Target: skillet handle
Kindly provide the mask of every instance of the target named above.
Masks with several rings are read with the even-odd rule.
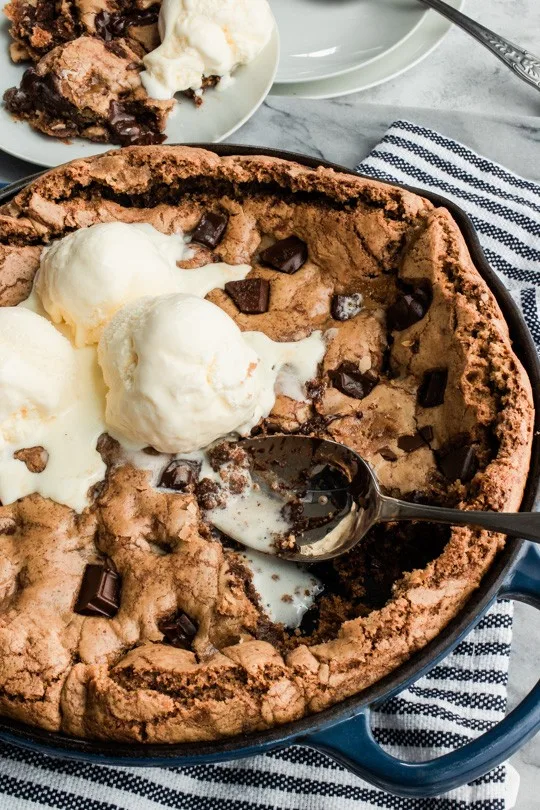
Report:
[[[423,797],[437,795],[471,782],[506,760],[520,747],[540,730],[540,680],[517,707],[493,728],[458,750],[425,762],[415,763],[405,762],[385,752],[374,739],[369,722],[369,708],[354,718],[295,741],[323,752],[369,783],[392,794],[407,797]],[[540,548],[527,542],[523,554],[499,592],[498,598],[510,598],[530,604],[540,610]]]

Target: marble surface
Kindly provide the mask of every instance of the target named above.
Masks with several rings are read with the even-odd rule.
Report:
[[[270,96],[255,117],[234,136],[233,143],[260,145],[301,152],[353,167],[376,144],[389,124],[398,117],[405,117],[443,132],[528,178],[540,181],[540,93],[520,82],[498,61],[459,30],[453,28],[435,53],[406,74],[380,87],[341,99],[316,101]],[[507,37],[540,54],[540,0],[469,0],[466,11]],[[540,645],[531,639],[531,628],[539,622],[532,608],[517,604],[509,689],[509,705],[514,706],[534,683],[540,672]],[[511,759],[521,776],[521,785],[516,806],[517,810],[537,810],[540,806],[540,740],[538,736]],[[35,171],[36,167],[10,158],[0,151],[0,179],[13,180]]]

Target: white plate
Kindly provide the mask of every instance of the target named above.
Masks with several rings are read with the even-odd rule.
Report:
[[[434,11],[428,11],[415,31],[390,53],[382,56],[369,64],[337,77],[317,81],[292,83],[275,83],[271,91],[271,95],[293,96],[311,99],[324,99],[343,96],[371,88],[397,77],[416,65],[433,52],[451,28],[453,24]],[[447,0],[454,8],[461,9],[466,0]]]
[[[418,27],[427,10],[415,0],[271,0],[272,9],[278,25],[281,39],[281,58],[276,80],[281,83],[292,83],[317,80],[339,75],[365,65],[396,47]]]
[[[276,27],[270,42],[256,60],[236,71],[234,82],[224,90],[215,89],[205,93],[203,106],[197,108],[188,98],[180,99],[176,110],[169,119],[166,130],[168,143],[220,142],[242,126],[256,111],[267,95],[274,80],[279,60],[279,37]],[[110,144],[98,144],[78,138],[66,143],[41,134],[31,128],[28,123],[15,121],[2,105],[0,109],[0,148],[14,156],[36,164],[52,167],[75,159],[105,152],[113,148]],[[7,88],[19,84],[24,68],[11,62],[8,52],[8,24],[3,24],[0,31],[0,99]]]

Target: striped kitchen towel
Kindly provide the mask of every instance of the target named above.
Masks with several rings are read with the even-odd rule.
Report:
[[[58,760],[8,745],[0,745],[0,807],[4,810],[27,810],[31,808],[55,808],[62,810],[327,810],[510,810],[510,769],[504,764],[472,784],[437,798],[421,799],[395,798],[366,784],[320,753],[296,746],[240,762],[178,769],[137,769],[108,767]],[[402,120],[393,125],[382,141],[358,169],[377,178],[428,188],[453,199],[472,216],[486,254],[521,308],[535,340],[540,348],[540,322],[537,309],[540,262],[540,252],[535,246],[540,232],[540,188],[439,134]],[[372,715],[375,736],[392,753],[411,760],[427,759],[459,747],[504,717],[512,624],[512,603],[498,603],[450,656],[404,692],[381,705]]]

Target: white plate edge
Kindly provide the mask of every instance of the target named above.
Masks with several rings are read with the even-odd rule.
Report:
[[[429,10],[414,35],[423,34],[435,39],[427,49],[411,62],[395,71],[375,80],[365,83],[360,80],[359,84],[352,88],[336,90],[316,90],[317,86],[330,81],[336,81],[342,78],[352,78],[350,73],[345,76],[334,77],[334,79],[314,80],[310,82],[294,84],[275,83],[270,93],[273,96],[292,97],[316,100],[322,100],[348,96],[375,87],[400,76],[423,61],[439,46],[452,28],[454,24],[435,11]],[[456,9],[461,10],[465,4],[465,0],[448,0]],[[376,61],[383,60],[383,55],[369,65],[356,68],[359,72],[372,69]],[[410,45],[411,36],[401,43],[401,48]],[[427,29],[429,25],[429,32],[421,28]]]
[[[272,71],[256,103],[246,114],[224,133],[210,141],[214,143],[220,143],[239,129],[256,113],[267,97],[274,83],[279,64],[280,52],[280,43],[279,30],[275,18],[271,37],[265,48],[271,47],[275,50]],[[7,147],[2,141],[0,136],[0,150],[13,157],[39,167],[54,168],[82,159],[86,159],[95,155],[102,155],[123,147],[113,144],[104,144],[94,143],[95,151],[88,154],[69,157],[60,163],[53,162],[49,159],[30,157],[27,153],[21,152],[11,146]],[[163,145],[172,145],[180,142],[171,138]],[[0,15],[3,8],[10,0],[0,1]],[[28,122],[22,121],[17,125],[29,127]],[[89,145],[93,142],[83,139],[82,142]],[[207,137],[200,142],[210,142]],[[191,143],[197,143],[192,138]],[[43,139],[49,137],[42,135]],[[250,69],[248,64],[245,68]],[[50,139],[54,143],[55,139]],[[0,106],[2,102],[0,97]]]
[[[339,70],[316,79],[306,79],[308,78],[294,80],[290,79],[277,82],[281,85],[287,85],[308,84],[312,82],[319,82],[337,78],[367,67],[382,58],[389,55],[407,41],[410,37],[414,35],[418,29],[423,23],[427,14],[429,13],[429,8],[423,9],[419,20],[404,36],[388,48],[376,55],[367,59],[359,64],[343,69]]]

